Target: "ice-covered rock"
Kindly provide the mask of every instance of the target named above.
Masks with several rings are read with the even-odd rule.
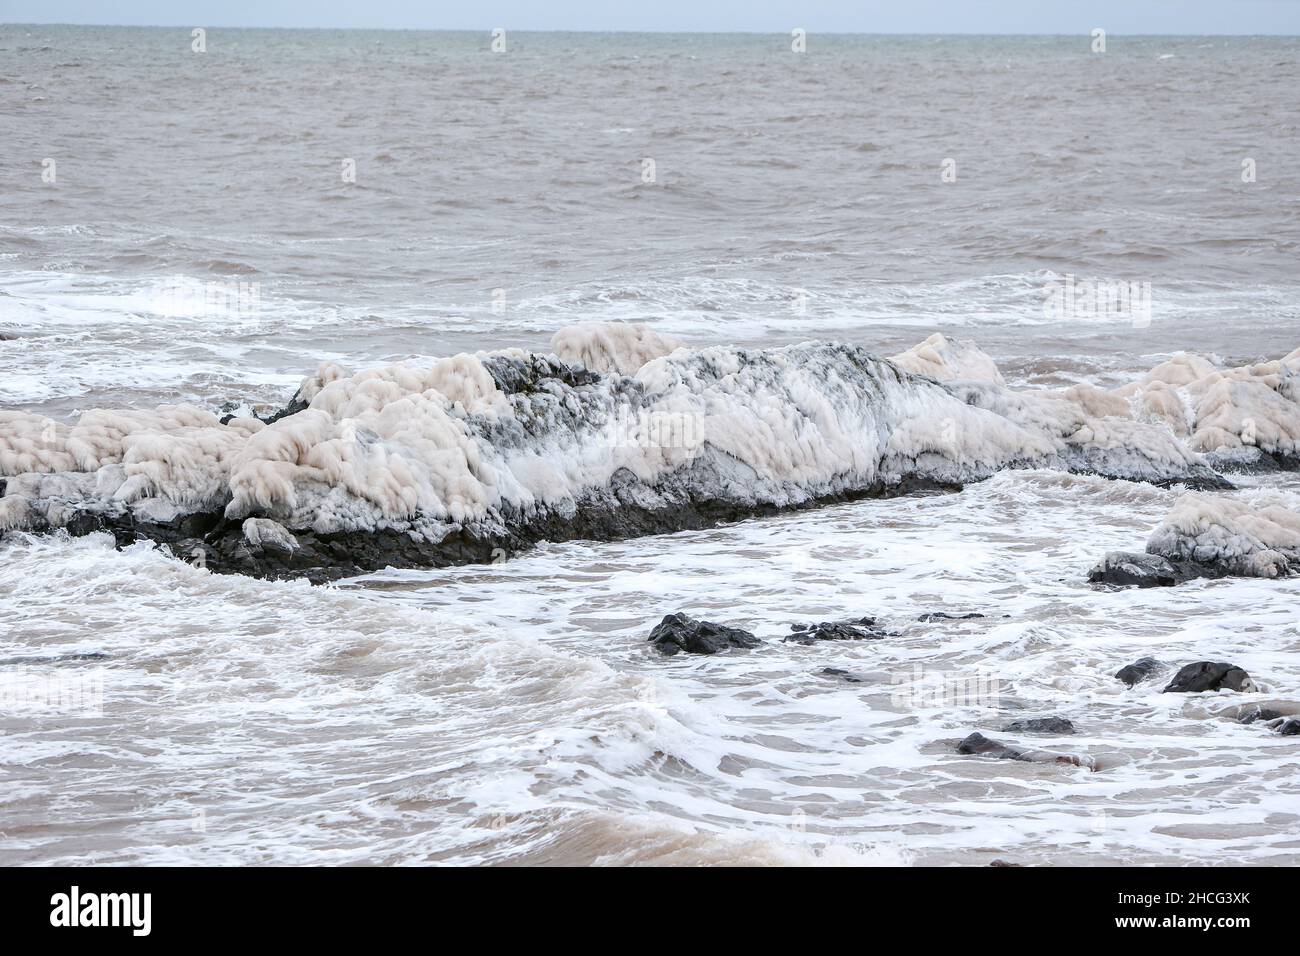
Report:
[[[897,365],[912,373],[926,376],[939,381],[968,380],[985,381],[999,386],[1004,385],[1004,379],[992,358],[972,342],[966,340],[950,339],[940,333],[934,333],[924,341],[891,359]]]
[[[0,506],[0,529],[108,529],[125,541],[142,536],[204,549],[211,569],[326,578],[384,566],[437,565],[490,560],[546,539],[618,538],[694,527],[828,501],[978,481],[1008,467],[1044,467],[1152,482],[1221,487],[1225,482],[1164,422],[1117,414],[1132,403],[1083,388],[1058,392],[1008,390],[988,356],[972,345],[935,336],[891,362],[849,345],[810,343],[771,349],[690,348],[643,327],[602,323],[557,332],[552,356],[514,350],[476,353],[354,372],[328,362],[305,380],[289,405],[274,416],[217,416],[189,405],[168,405],[153,411],[92,409],[70,424],[16,412],[0,413],[0,473],[9,479]],[[1295,356],[1238,378],[1285,394]],[[1205,367],[1189,360],[1161,378],[1195,383]]]
[[[1275,503],[1246,501],[1227,497],[1188,493],[1180,497],[1149,538],[1146,549],[1148,553],[1233,575],[1271,578],[1284,577],[1300,569],[1300,513],[1279,500]]]
[[[645,325],[614,322],[593,322],[566,327],[555,334],[551,340],[552,351],[563,361],[571,365],[581,364],[592,371],[633,375],[649,361],[670,354],[684,345],[680,341],[660,333]]]

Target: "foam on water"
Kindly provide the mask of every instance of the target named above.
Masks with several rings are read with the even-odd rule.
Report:
[[[1198,659],[1227,659],[1242,665],[1266,685],[1266,698],[1295,700],[1296,584],[1223,581],[1159,591],[1097,592],[1082,583],[1095,549],[1115,545],[1156,521],[1177,494],[1142,486],[1041,473],[1007,474],[953,496],[862,503],[664,539],[661,549],[629,544],[558,547],[477,573],[391,572],[362,580],[390,597],[448,609],[468,622],[534,630],[552,645],[595,653],[633,671],[670,678],[718,730],[707,751],[682,754],[694,771],[709,771],[692,797],[710,801],[708,815],[785,840],[792,826],[828,846],[873,839],[906,847],[922,862],[987,862],[991,853],[1029,862],[1153,862],[1222,857],[1296,862],[1295,752],[1288,742],[1222,716],[1254,698],[1162,696],[1160,680],[1128,690],[1112,676],[1120,666],[1149,654],[1176,665]],[[754,652],[711,659],[658,659],[643,644],[649,621],[678,609],[752,629],[773,642]],[[1090,753],[1099,770],[958,757],[956,741],[975,729],[1049,750]],[[875,614],[900,635],[883,641],[803,646],[775,643],[794,621]],[[1079,726],[1078,736],[1040,739],[998,733],[1001,724],[1019,716],[1066,715]],[[984,612],[983,619],[921,623],[915,617],[928,610]],[[859,685],[819,674],[827,665],[859,675]]]
[[[1095,592],[1081,582],[1097,551],[1124,546],[1160,519],[1176,491],[1034,471],[1000,475],[959,495],[867,502],[629,543],[556,545],[500,565],[445,571],[377,573],[341,589],[211,576],[140,545],[114,556],[105,537],[8,543],[0,587],[8,632],[0,657],[49,660],[4,666],[28,675],[102,674],[103,715],[5,713],[7,862],[141,861],[154,862],[504,862],[985,862],[997,856],[1024,862],[1299,861],[1292,741],[1225,717],[1250,700],[1300,700],[1295,673],[1297,583],[1224,580],[1151,591]],[[1221,658],[1244,666],[1266,689],[1258,695],[1162,696],[1158,680],[1128,690],[1110,675],[1148,653],[1171,664]],[[650,624],[674,609],[751,628],[769,641],[754,652],[663,660],[644,644]],[[1091,754],[1098,770],[957,756],[953,745],[974,729],[1051,750]],[[793,621],[876,614],[897,635],[878,641],[805,647],[777,641]],[[1078,736],[1036,739],[998,733],[1008,719],[1052,713],[1074,720]],[[984,619],[918,622],[917,615],[935,610],[984,612]],[[857,674],[860,684],[821,674],[826,666]],[[94,652],[107,659],[75,663],[68,656]]]

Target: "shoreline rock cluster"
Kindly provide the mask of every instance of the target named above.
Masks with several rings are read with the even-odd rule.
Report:
[[[679,654],[714,655],[734,649],[749,650],[767,643],[748,630],[697,619],[679,611],[665,616],[651,631],[646,641],[665,658]],[[1257,693],[1261,688],[1243,668],[1226,662],[1196,661],[1181,666],[1163,688],[1162,693]],[[956,744],[957,754],[1038,763],[1062,763],[1095,771],[1099,767],[1094,757],[1085,754],[1046,750],[990,738],[976,730]],[[823,641],[847,641],[878,640],[897,635],[885,630],[873,616],[849,620],[795,624],[781,642],[812,646]],[[1295,713],[1257,705],[1239,713],[1236,720],[1243,724],[1260,723],[1282,736],[1300,735],[1300,706],[1294,706]],[[1077,733],[1073,721],[1059,715],[1017,718],[1001,727],[1002,733],[1068,737]],[[1152,657],[1144,657],[1118,670],[1114,676],[1130,689],[1168,671],[1170,666]],[[984,617],[977,613],[925,612],[917,617],[919,622],[960,621]],[[863,684],[865,679],[841,668],[824,667],[819,673],[852,684]]]

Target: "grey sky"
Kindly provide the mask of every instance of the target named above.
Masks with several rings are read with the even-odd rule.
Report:
[[[823,32],[907,33],[1085,33],[1098,25],[1115,34],[1300,34],[1300,0],[945,0],[813,0],[804,3],[775,0],[515,0],[239,0],[116,0],[0,0],[0,22],[69,23],[105,23],[129,25],[330,27],[487,30],[497,26],[522,30],[639,30],[784,32],[795,26]]]

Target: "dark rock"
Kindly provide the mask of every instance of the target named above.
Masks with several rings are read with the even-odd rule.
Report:
[[[1075,733],[1075,728],[1070,720],[1057,716],[1026,718],[1015,721],[1003,727],[1003,732],[1024,733],[1037,733],[1066,735]]]
[[[812,645],[820,641],[861,640],[880,640],[886,635],[877,625],[874,618],[864,617],[856,620],[844,622],[828,622],[791,625],[791,633],[782,640],[805,645]]]
[[[1004,759],[1020,759],[1020,752],[1001,743],[985,737],[977,732],[971,734],[960,742],[956,748],[959,754],[989,756]]]
[[[1300,717],[1296,716],[1291,716],[1282,721],[1275,729],[1278,734],[1286,736],[1300,735]]]
[[[1121,552],[1110,552],[1088,573],[1088,582],[1096,584],[1145,587],[1173,586],[1187,579],[1170,560],[1162,556],[1143,553]]]
[[[518,555],[542,541],[557,542],[572,540],[613,541],[684,530],[699,530],[745,519],[810,508],[832,502],[960,490],[960,486],[908,480],[899,484],[839,493],[791,507],[739,505],[733,502],[683,500],[671,507],[651,508],[642,505],[635,478],[616,473],[608,490],[579,502],[576,513],[502,511],[506,530],[492,532],[465,526],[436,541],[424,540],[396,527],[364,531],[318,532],[310,528],[287,528],[300,544],[296,550],[250,549],[242,531],[242,521],[224,517],[225,501],[209,510],[192,512],[166,523],[138,518],[128,509],[119,507],[110,511],[79,511],[70,517],[67,530],[75,535],[100,530],[113,534],[120,548],[145,539],[176,547],[182,539],[201,538],[206,550],[205,568],[216,573],[238,573],[268,579],[304,578],[316,584],[387,568],[435,568],[499,562],[501,554]],[[187,540],[183,555],[174,547],[172,552],[185,558],[194,546]]]
[[[0,666],[46,665],[67,664],[72,664],[103,661],[109,659],[109,654],[102,652],[88,652],[84,653],[72,653],[44,656],[28,656],[8,658],[0,660]]]
[[[1147,679],[1165,665],[1151,657],[1144,657],[1135,662],[1120,669],[1114,676],[1124,682],[1130,687]]]
[[[1206,453],[1203,458],[1216,472],[1256,475],[1300,470],[1300,457],[1279,452],[1269,452],[1254,446],[1245,446],[1239,448]]]
[[[691,618],[681,613],[667,615],[652,631],[648,639],[660,653],[670,656],[682,652],[698,654],[714,654],[733,647],[750,648],[758,646],[762,642],[748,631]]]
[[[957,744],[957,752],[966,755],[974,755],[997,759],[1006,759],[1030,762],[1043,762],[1062,763],[1095,769],[1093,759],[1085,755],[1063,754],[1015,747],[987,738],[976,731]]]
[[[999,858],[1000,859],[995,859],[989,863],[989,867],[1000,867],[1004,868],[1011,867],[1021,867],[1024,865],[1004,860]]]
[[[848,683],[864,683],[863,678],[857,676],[846,670],[830,667],[825,667],[819,673],[828,676],[836,677]]]
[[[917,620],[926,623],[941,620],[962,620],[984,618],[985,614],[977,613],[954,614],[946,612],[941,611],[937,612],[927,612],[920,615]]]
[[[1251,692],[1256,689],[1253,681],[1243,669],[1227,663],[1202,661],[1189,664],[1180,669],[1171,682],[1164,688],[1164,692],[1185,693],[1195,693],[1209,691],[1229,690],[1241,692]]]

